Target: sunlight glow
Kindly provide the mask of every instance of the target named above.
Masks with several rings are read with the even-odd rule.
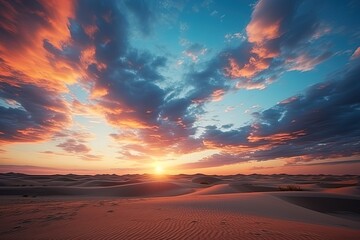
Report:
[[[156,163],[155,168],[155,173],[158,175],[162,175],[164,173],[164,169],[163,166],[158,163]]]

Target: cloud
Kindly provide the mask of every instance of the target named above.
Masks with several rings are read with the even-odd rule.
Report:
[[[333,55],[329,52],[325,52],[318,56],[311,56],[307,53],[303,53],[293,58],[289,57],[285,62],[288,66],[288,70],[295,70],[305,72],[303,71],[308,71],[312,70],[315,66],[332,56]]]
[[[76,70],[81,76],[72,79],[80,79],[80,83],[90,94],[89,103],[84,104],[75,99],[71,105],[74,114],[96,114],[104,116],[108,122],[119,130],[127,128],[136,132],[136,142],[127,147],[132,149],[137,146],[147,146],[147,153],[159,155],[167,148],[180,152],[189,151],[200,144],[189,144],[195,141],[191,136],[196,132],[192,125],[196,119],[195,115],[199,110],[194,107],[190,98],[183,99],[176,96],[176,89],[164,87],[164,78],[158,71],[167,65],[167,59],[132,47],[129,42],[129,14],[124,10],[123,5],[110,1],[77,1],[74,7],[74,12],[68,20],[68,31],[67,36],[71,39],[66,39],[60,44],[52,38],[44,37],[39,41],[48,61],[51,66],[71,66],[71,70]],[[71,153],[82,153],[85,159],[91,159],[83,154],[91,150],[83,142],[79,142],[77,137],[63,131],[55,134],[52,138],[68,138],[57,146]],[[145,2],[137,1],[138,2],[129,1],[124,4],[141,23],[154,17]],[[150,26],[146,25],[142,30],[144,34],[150,33]],[[125,143],[119,142],[120,146],[126,148]],[[57,88],[58,94],[65,89]],[[192,50],[196,50],[194,45]],[[178,110],[183,114],[179,114]]]
[[[46,150],[48,151],[43,151],[39,152],[39,153],[51,155],[56,155],[63,156],[68,154],[66,154],[57,152]]]
[[[6,173],[10,172],[21,173],[37,175],[61,174],[84,174],[86,175],[91,174],[95,174],[96,172],[91,170],[83,169],[76,168],[76,169],[53,168],[49,167],[45,167],[28,165],[27,165],[0,165],[0,168],[2,173]]]
[[[225,68],[226,75],[230,77],[231,78],[250,78],[254,76],[258,72],[268,68],[270,66],[269,62],[263,59],[257,59],[253,57],[249,58],[249,63],[247,63],[240,67],[234,58],[229,58],[229,67]]]
[[[0,105],[0,142],[40,141],[50,139],[59,141],[58,147],[87,161],[101,160],[101,155],[92,154],[87,144],[88,136],[66,130],[72,122],[71,114],[96,114],[104,117],[116,130],[110,135],[120,149],[117,157],[137,161],[169,154],[181,154],[208,149],[219,150],[218,154],[186,166],[189,167],[210,167],[251,160],[263,161],[276,158],[311,157],[318,158],[358,154],[359,131],[355,128],[358,117],[358,85],[355,79],[358,74],[357,57],[353,57],[349,68],[338,74],[339,78],[309,88],[305,93],[285,100],[266,110],[253,113],[254,122],[237,129],[230,125],[219,128],[210,125],[200,137],[196,122],[205,111],[206,104],[212,101],[220,101],[228,91],[242,89],[264,89],[286,71],[309,71],[333,55],[322,37],[327,31],[317,16],[316,5],[311,13],[304,12],[303,2],[279,0],[257,1],[246,29],[246,38],[237,45],[224,49],[207,61],[191,64],[181,78],[181,84],[172,84],[162,72],[170,66],[168,57],[135,48],[131,43],[130,38],[133,25],[130,24],[133,17],[143,35],[148,36],[152,31],[151,21],[165,17],[155,15],[151,5],[144,1],[81,1],[61,3],[57,1],[1,2],[1,13],[0,30],[2,37],[1,52],[0,97],[5,102]],[[65,100],[69,85],[77,83],[89,92],[88,103],[74,99],[69,105]],[[203,45],[186,43],[184,54],[195,62],[208,51]],[[184,3],[161,3],[163,10],[177,8],[178,13],[184,9]],[[226,36],[227,39],[242,38],[240,33]]]
[[[280,37],[283,35],[283,25],[292,18],[295,12],[297,3],[296,1],[285,1],[274,0],[270,1],[259,1],[256,5],[252,14],[251,20],[246,29],[248,42],[252,44],[247,62],[240,62],[234,58],[229,58],[229,67],[225,68],[225,74],[231,78],[250,78],[262,71],[268,69],[272,58],[276,57],[280,54],[280,50],[278,42]]]
[[[291,166],[317,166],[332,165],[349,164],[360,163],[360,160],[346,160],[342,161],[333,161],[317,163],[298,164],[295,164]]]
[[[311,161],[315,159],[323,159],[356,156],[360,155],[360,132],[358,126],[360,99],[358,95],[360,87],[357,77],[360,73],[360,62],[353,62],[343,70],[336,73],[336,78],[311,86],[302,94],[291,97],[266,110],[253,113],[255,120],[249,125],[236,129],[225,131],[209,126],[202,136],[205,146],[209,149],[218,149],[220,153],[206,158],[198,162],[186,165],[183,167],[191,167],[203,168],[219,166],[253,160],[264,161],[281,158],[286,159],[296,158],[300,161]]]
[[[57,147],[59,147],[63,149],[65,151],[71,153],[86,153],[90,152],[91,149],[86,146],[85,144],[81,143],[74,139],[67,139],[66,141],[62,143],[57,145]]]
[[[106,2],[100,5],[97,1],[93,2],[79,2],[76,8],[74,17],[70,22],[70,30],[72,34],[73,44],[58,50],[48,47],[55,55],[64,56],[65,49],[77,49],[80,53],[80,64],[78,59],[71,58],[75,65],[80,66],[84,71],[83,84],[87,85],[92,97],[92,109],[105,116],[108,122],[121,132],[113,134],[114,139],[129,157],[135,145],[146,146],[146,150],[142,150],[141,154],[160,155],[169,152],[187,152],[199,148],[201,141],[192,137],[197,130],[193,125],[196,120],[196,116],[202,112],[202,107],[207,101],[220,100],[227,87],[222,78],[213,79],[221,74],[215,69],[208,65],[204,71],[191,71],[185,81],[190,83],[192,90],[185,93],[184,97],[179,97],[183,91],[182,87],[169,86],[164,82],[165,78],[161,75],[160,70],[167,65],[167,57],[154,55],[148,52],[139,50],[132,47],[129,42],[129,26],[126,19],[127,15],[123,13],[121,8],[112,2]],[[131,139],[132,144],[125,143],[118,137],[125,127],[134,133],[135,137]],[[200,55],[205,53],[204,46],[197,44],[188,46],[188,54]],[[85,32],[86,28],[95,29],[91,37]],[[85,61],[81,61],[86,51],[91,53]],[[74,102],[75,107],[82,104]],[[98,21],[92,21],[95,17]]]
[[[208,157],[202,159],[196,162],[192,162],[180,165],[179,168],[182,169],[188,169],[207,168],[223,166],[230,164],[238,163],[242,161],[248,161],[245,159],[239,160],[239,158],[235,153],[235,155],[223,153],[224,154],[215,154]]]
[[[220,89],[221,90],[216,90],[212,93],[211,98],[212,96],[212,101],[217,102],[217,101],[221,101],[225,92],[224,90]]]
[[[243,43],[237,48],[226,50],[227,60],[227,64],[223,69],[225,76],[229,78],[237,81],[237,88],[254,89],[263,89],[276,80],[284,72],[293,70],[302,71],[309,71],[333,55],[328,51],[322,37],[328,31],[316,16],[317,6],[313,6],[313,13],[305,12],[302,6],[307,4],[306,2],[277,0],[271,0],[269,1],[259,1],[255,6],[249,23],[246,28],[247,38],[247,43]]]
[[[208,50],[206,47],[200,44],[194,43],[195,44],[191,44],[183,53],[184,54],[188,57],[194,62],[197,62],[199,59],[199,57],[206,54]]]
[[[29,84],[23,84],[11,85],[7,83],[9,76],[0,76],[0,98],[16,103],[16,106],[0,106],[1,117],[0,122],[0,142],[28,142],[41,141],[49,138],[55,133],[67,127],[71,121],[67,113],[68,112],[68,108],[64,100],[54,92]]]
[[[79,75],[71,66],[64,62],[58,62],[49,63],[47,57],[48,51],[42,46],[45,39],[53,44],[57,48],[61,47],[61,43],[66,42],[70,35],[67,27],[68,17],[71,17],[73,13],[73,1],[62,2],[56,1],[37,1],[27,2],[1,1],[0,6],[1,16],[0,33],[2,37],[0,48],[2,61],[14,70],[28,77],[23,78],[21,82],[35,85],[42,87],[64,91],[66,88],[65,84],[73,83]],[[7,69],[2,69],[3,74],[10,74]],[[42,71],[36,71],[39,67]]]
[[[234,108],[236,107],[231,106],[227,106],[224,111],[225,112],[230,112],[236,109]]]
[[[57,9],[60,13],[51,14],[46,3],[38,3],[37,8],[46,15],[56,18],[58,25],[52,25],[41,20],[34,20],[36,39],[31,42],[42,55],[40,67],[46,62],[49,76],[67,76],[60,81],[56,78],[43,83],[38,75],[27,80],[38,87],[50,87],[55,90],[50,94],[57,100],[61,99],[60,95],[67,89],[66,84],[80,79],[81,83],[90,93],[90,102],[84,111],[85,105],[75,100],[71,106],[76,108],[74,113],[89,114],[96,113],[105,116],[108,122],[118,129],[127,128],[136,132],[136,144],[148,146],[152,153],[163,152],[164,147],[180,152],[198,149],[202,146],[201,139],[195,139],[196,128],[194,124],[196,120],[204,111],[204,105],[208,102],[221,100],[223,95],[232,88],[262,89],[275,80],[270,76],[260,78],[257,74],[269,68],[273,59],[280,50],[273,41],[284,41],[283,24],[292,24],[291,17],[296,10],[296,4],[287,2],[283,4],[278,1],[260,2],[256,5],[247,29],[248,41],[241,43],[238,47],[222,51],[215,57],[198,68],[190,69],[184,76],[184,87],[168,86],[160,70],[167,65],[167,58],[133,48],[129,41],[129,14],[124,9],[129,9],[139,23],[140,29],[145,35],[150,33],[151,27],[148,22],[155,17],[150,7],[143,1],[127,1],[122,5],[112,1],[79,1],[72,4],[65,5]],[[187,46],[185,53],[195,61],[206,52],[206,48],[198,43]],[[21,112],[19,107],[12,116],[18,115],[18,119],[26,119],[26,112]],[[48,133],[55,133],[69,124],[69,118],[63,124]],[[65,105],[56,111],[59,117],[68,112]],[[29,69],[15,68],[19,73],[32,73]],[[244,78],[236,81],[226,81],[227,77],[235,78],[240,76]],[[29,14],[29,9],[23,6],[21,8],[24,14]],[[14,22],[14,18],[7,18],[6,26]],[[65,144],[71,149],[81,143]],[[258,26],[266,27],[266,31],[259,32]],[[65,31],[61,38],[54,37],[62,31]],[[21,30],[22,35],[27,36],[27,30]],[[49,34],[43,33],[42,29],[49,29]],[[7,75],[14,76],[12,72],[7,69]],[[228,76],[222,71],[228,67]],[[14,34],[8,30],[9,39]],[[293,68],[299,68],[298,64],[293,63]],[[28,48],[28,42],[22,44]],[[77,138],[68,136],[68,140]],[[10,56],[3,61],[9,61]],[[294,43],[294,39],[287,42]],[[64,24],[68,29],[63,29]],[[302,34],[304,40],[306,34]],[[228,66],[229,60],[232,65]],[[319,62],[315,61],[312,66]],[[8,77],[8,82],[12,79]]]
[[[0,98],[9,104],[0,105],[1,118],[0,123],[0,143],[23,142],[31,142],[47,140],[55,133],[69,126],[71,119],[68,106],[62,94],[67,91],[66,84],[73,83],[79,75],[66,61],[54,62],[49,61],[49,50],[54,51],[61,47],[61,43],[66,41],[69,37],[67,25],[68,17],[72,15],[74,4],[70,1],[61,4],[57,1],[7,2],[3,0],[0,4],[1,19],[0,32],[2,37],[0,47],[1,56],[0,61]],[[44,44],[44,40],[46,42],[47,50]],[[67,56],[63,55],[64,61]]]
[[[101,155],[85,154],[80,157],[82,160],[89,161],[99,161],[103,158],[102,157]]]
[[[261,44],[267,41],[274,39],[279,38],[282,33],[281,30],[281,23],[294,15],[296,6],[298,3],[295,1],[290,1],[273,0],[269,1],[260,1],[256,4],[252,14],[252,18],[249,24],[247,25],[246,30],[248,37],[249,42]]]
[[[224,41],[229,42],[230,42],[234,40],[240,41],[244,41],[246,38],[241,32],[237,32],[235,33],[230,34],[232,33],[230,33],[225,35],[224,37],[226,40]]]
[[[102,155],[93,154],[89,153],[93,150],[89,146],[89,141],[93,139],[94,135],[82,129],[78,125],[77,130],[64,130],[60,132],[54,134],[52,138],[55,141],[62,141],[55,146],[58,147],[67,153],[60,153],[49,151],[41,152],[44,153],[49,154],[62,155],[77,156],[79,159],[87,161],[98,161],[102,160]]]
[[[151,24],[155,21],[155,17],[152,11],[150,11],[149,7],[146,1],[142,0],[127,0],[129,1],[125,1],[125,4],[128,9],[133,13],[136,18],[138,22],[138,25],[142,32],[145,36],[149,35],[151,30]]]
[[[154,125],[165,95],[164,91],[154,83],[157,81],[162,81],[162,76],[157,72],[158,68],[165,66],[166,58],[158,56],[154,56],[147,52],[139,51],[130,47],[128,39],[129,31],[129,27],[125,16],[121,11],[119,6],[114,2],[101,2],[95,1],[87,2],[79,2],[72,23],[78,30],[73,32],[84,33],[86,28],[96,29],[92,38],[88,36],[87,41],[78,40],[83,38],[73,36],[73,46],[80,46],[81,55],[83,56],[88,50],[90,45],[92,50],[91,61],[85,61],[82,67],[85,71],[84,74],[83,83],[87,85],[93,97],[93,104],[100,113],[106,116],[107,120],[112,124],[121,127],[145,127],[148,125]],[[140,1],[136,2],[130,1],[128,5],[134,12],[143,11],[144,6]],[[95,18],[99,20],[94,21]]]
[[[184,33],[188,31],[189,29],[189,25],[187,23],[181,22],[180,22],[179,26],[181,34],[182,33]]]
[[[351,59],[355,59],[360,57],[360,47],[358,47],[354,52],[351,57]]]

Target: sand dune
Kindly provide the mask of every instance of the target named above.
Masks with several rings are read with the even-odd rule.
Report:
[[[125,197],[148,196],[156,196],[165,195],[167,196],[184,194],[192,191],[190,189],[186,189],[174,183],[166,182],[145,182],[143,183],[133,183],[129,184],[121,183],[117,185],[113,186],[99,187],[85,187],[51,186],[7,187],[0,187],[0,195],[35,196],[92,196]],[[94,184],[88,184],[91,186]]]
[[[71,175],[33,176],[11,173],[13,174],[0,174],[0,220],[2,224],[0,231],[0,239],[154,239],[311,239],[360,239],[360,196],[354,194],[358,188],[358,177],[354,176],[268,175],[237,175],[231,176],[179,175],[160,179],[147,175],[128,175],[124,176],[108,175],[85,176]],[[285,186],[297,186],[297,188]]]
[[[216,177],[206,176],[199,176],[201,177],[196,177],[192,179],[192,182],[200,184],[213,184],[219,182],[223,181],[222,180],[222,179]]]
[[[360,221],[360,198],[352,198],[334,195],[324,194],[316,196],[312,195],[292,196],[283,196],[282,198],[289,202],[305,208],[320,212],[334,215],[349,219],[354,220]]]
[[[193,193],[193,195],[209,195],[220,194],[237,193],[238,191],[230,186],[229,184],[218,184],[216,185],[202,189],[200,189]]]
[[[346,195],[356,195],[360,196],[360,187],[358,186],[353,186],[351,187],[345,187],[329,189],[324,189],[323,192],[339,194]]]

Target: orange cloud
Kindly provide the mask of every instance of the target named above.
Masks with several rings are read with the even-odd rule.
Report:
[[[283,20],[283,16],[280,14],[273,14],[277,11],[270,9],[269,11],[268,8],[273,4],[267,1],[261,0],[256,5],[252,14],[252,18],[249,24],[247,25],[246,30],[249,42],[254,43],[260,45],[267,41],[275,39],[281,36],[280,29],[281,21]]]
[[[0,46],[1,57],[5,63],[9,65],[13,69],[26,76],[21,83],[29,83],[50,89],[56,89],[62,91],[67,91],[65,84],[74,83],[79,75],[70,64],[61,61],[49,62],[49,54],[43,45],[45,40],[50,41],[56,48],[61,48],[64,43],[69,40],[70,34],[68,28],[68,18],[73,15],[74,7],[72,1],[65,1],[47,0],[41,2],[42,9],[29,13],[24,11],[31,11],[23,6],[15,7],[8,2],[4,2],[4,7],[1,11],[1,14],[4,18],[0,26],[2,28],[8,30],[7,34],[7,38],[3,38],[2,44]],[[5,71],[4,74],[9,75],[12,73]],[[32,18],[28,17],[31,13]]]
[[[264,19],[259,18],[261,19],[254,19],[247,25],[246,30],[248,37],[248,41],[252,43],[262,43],[265,41],[271,40],[279,37],[280,35],[280,20],[278,20],[274,22],[268,22]],[[256,7],[254,13],[256,13],[256,9],[260,7],[261,7],[261,1]]]
[[[293,58],[291,58],[287,59],[285,63],[288,65],[289,70],[294,70],[301,71],[303,72],[312,70],[315,66],[322,62],[329,57],[330,57],[331,54],[326,52],[326,53],[316,57],[313,57],[306,53],[301,54]],[[359,53],[360,55],[360,50]]]
[[[248,78],[252,77],[257,73],[268,68],[269,64],[267,60],[259,58],[251,57],[248,63],[243,65],[244,66],[240,67],[234,58],[230,58],[229,61],[229,67],[225,67],[225,75],[229,76],[231,78]]]
[[[253,44],[250,53],[252,53],[252,56],[250,56],[248,62],[240,66],[238,62],[233,58],[229,58],[229,66],[225,68],[225,75],[231,78],[252,78],[258,73],[269,68],[271,59],[279,55],[279,50],[270,48],[267,44],[269,41],[280,37],[281,33],[280,32],[281,21],[282,19],[280,16],[276,19],[269,19],[263,16],[262,12],[264,11],[265,5],[265,1],[260,1],[255,7],[250,23],[247,25],[246,30],[248,38],[247,37],[248,42]],[[251,88],[262,88],[266,85],[263,84],[262,86],[255,86]],[[251,85],[250,81],[249,83],[245,84],[240,84],[239,88],[243,85]]]
[[[248,137],[248,141],[253,143],[254,142],[265,141],[269,141],[273,144],[277,144],[298,138],[298,137],[306,135],[307,134],[303,131],[296,131],[298,132],[288,133],[278,133],[267,136],[257,136],[253,133],[251,133]]]
[[[257,55],[260,59],[271,58],[277,57],[279,54],[279,52],[269,48],[267,48],[261,45],[254,45],[252,48],[251,52]]]

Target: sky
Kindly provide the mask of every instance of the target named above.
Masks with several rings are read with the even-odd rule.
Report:
[[[360,174],[360,2],[355,1],[224,0],[179,1],[175,0],[146,1],[142,0],[106,1],[84,0],[74,1],[40,0],[20,1],[0,0],[0,171],[39,174],[67,173],[88,174],[120,174],[153,173],[160,170],[167,174],[189,173],[222,174],[282,173],[293,174]]]

